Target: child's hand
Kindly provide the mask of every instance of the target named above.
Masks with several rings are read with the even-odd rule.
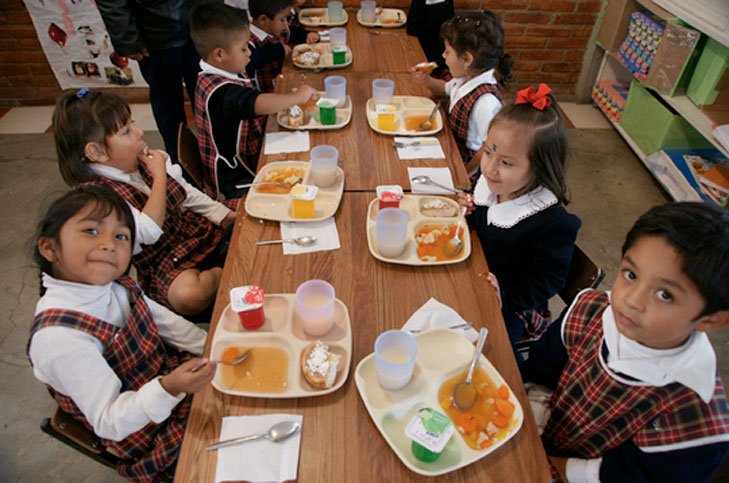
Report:
[[[235,211],[231,211],[220,223],[222,228],[226,229],[232,225],[236,220],[236,213]]]
[[[499,303],[500,308],[502,307],[502,303],[500,289],[498,281],[496,277],[493,273],[489,273],[486,277],[487,280],[491,286],[495,289],[496,293]]]
[[[427,85],[431,76],[429,75],[417,70],[413,66],[408,70],[410,70],[412,79],[418,84],[423,85]]]
[[[297,104],[302,104],[307,102],[318,92],[314,88],[306,84],[302,84],[296,91],[297,100]]]
[[[466,215],[470,215],[474,210],[475,208],[473,195],[467,193],[463,193],[459,192],[457,196],[458,196],[458,201],[459,205],[466,208]]]
[[[162,151],[154,149],[148,149],[138,156],[138,160],[147,168],[155,181],[166,181],[166,157]]]
[[[320,40],[320,35],[316,32],[309,32],[306,37],[306,43],[309,44],[318,43]]]
[[[196,358],[187,361],[179,366],[170,373],[162,377],[160,381],[163,388],[171,395],[176,396],[183,392],[190,394],[197,392],[204,388],[213,378],[215,371],[216,363],[208,359]]]

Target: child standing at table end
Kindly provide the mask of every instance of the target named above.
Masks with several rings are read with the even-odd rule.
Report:
[[[643,215],[629,231],[622,249],[622,261],[611,293],[588,289],[580,293],[559,322],[554,324],[544,336],[531,347],[529,358],[522,367],[523,379],[541,386],[527,385],[548,456],[559,476],[567,481],[708,481],[729,454],[729,413],[724,388],[717,372],[716,357],[706,333],[729,326],[729,211],[707,203],[687,202],[657,206]],[[545,402],[535,405],[537,398]]]
[[[54,202],[38,225],[33,256],[41,271],[41,295],[30,330],[27,351],[36,378],[45,383],[61,409],[93,430],[110,452],[121,458],[117,471],[126,478],[146,481],[172,479],[190,410],[191,394],[203,389],[213,378],[216,364],[193,356],[203,353],[206,332],[148,298],[127,274],[135,237],[134,218],[128,204],[112,190],[99,186],[83,186],[70,191]]]
[[[437,63],[438,67],[432,72],[433,77],[445,80],[450,80],[448,68],[442,55],[445,47],[440,34],[443,23],[455,16],[454,0],[412,0],[409,9],[406,29],[408,34],[416,36],[428,60]]]
[[[281,72],[285,58],[292,50],[282,39],[282,34],[288,27],[288,19],[296,0],[249,0],[249,9],[251,20],[249,47],[251,51],[250,61],[246,67],[246,72],[249,78],[256,80],[259,91],[269,93],[274,91],[274,81]]]
[[[195,9],[191,16],[191,35],[202,58],[195,99],[195,121],[201,156],[204,167],[204,183],[206,192],[213,198],[233,199],[242,196],[246,191],[235,186],[253,180],[264,135],[265,115],[272,114],[309,100],[316,91],[308,85],[301,85],[295,94],[263,94],[253,86],[251,80],[240,76],[249,61],[250,53],[248,49],[250,33],[247,12],[223,4],[207,3]]]
[[[446,82],[412,68],[412,76],[417,83],[427,86],[437,96],[449,96],[450,102],[448,120],[457,145],[469,175],[474,179],[478,176],[480,157],[477,153],[481,148],[491,121],[502,106],[501,88],[507,87],[512,71],[512,57],[504,51],[504,33],[501,25],[493,12],[485,11],[478,14],[454,17],[442,26],[441,33],[445,46],[443,56],[454,79]]]
[[[565,210],[564,206],[569,202],[564,170],[567,148],[565,128],[548,87],[542,83],[538,89],[532,87],[519,91],[515,102],[503,108],[491,122],[481,158],[481,175],[476,184],[474,195],[459,194],[459,202],[471,212],[470,223],[478,233],[491,271],[488,279],[500,293],[502,311],[511,343],[515,344],[525,331],[531,337],[539,337],[551,322],[547,301],[563,287],[568,273],[577,233],[581,224],[579,219]]]

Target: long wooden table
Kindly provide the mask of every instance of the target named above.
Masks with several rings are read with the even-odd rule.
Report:
[[[445,109],[440,108],[445,127],[436,135],[445,154],[445,159],[426,159],[400,160],[393,144],[393,137],[375,132],[369,126],[366,114],[366,101],[372,97],[372,81],[380,77],[395,80],[395,95],[432,97],[431,93],[426,87],[416,84],[407,73],[352,72],[347,74],[347,92],[353,103],[352,121],[346,126],[335,130],[310,130],[311,147],[324,143],[334,146],[340,151],[340,165],[345,173],[345,189],[349,191],[374,190],[377,185],[388,184],[398,184],[407,189],[410,185],[407,167],[450,167],[455,186],[469,187],[469,179],[447,121]],[[297,72],[285,74],[277,80],[276,92],[288,92],[305,82],[318,90],[324,91],[324,79],[329,73],[311,74]],[[308,153],[291,153],[268,155],[262,153],[259,162],[259,168],[269,162],[290,159],[308,159]],[[268,116],[267,132],[275,132],[283,130],[278,124],[275,116]]]
[[[370,255],[366,241],[365,224],[367,207],[373,193],[344,193],[336,218],[342,249],[284,257],[280,246],[253,246],[254,240],[279,238],[279,227],[277,222],[260,222],[247,216],[241,203],[210,329],[213,334],[227,301],[230,287],[255,283],[261,285],[269,293],[293,293],[298,285],[307,279],[318,278],[330,281],[349,310],[353,333],[353,353],[349,377],[342,388],[326,396],[282,400],[236,397],[222,394],[210,387],[195,395],[177,469],[176,482],[208,482],[214,480],[217,454],[204,448],[218,439],[223,416],[288,412],[304,415],[298,474],[299,481],[408,481],[421,479],[402,464],[371,421],[356,389],[353,373],[358,362],[372,351],[376,336],[384,330],[400,327],[431,296],[454,308],[462,317],[475,325],[489,327],[489,337],[485,353],[513,390],[524,408],[525,418],[522,429],[501,448],[476,463],[442,477],[437,481],[549,481],[550,475],[545,453],[538,435],[503,323],[497,301],[485,278],[488,270],[479,242],[475,242],[469,260],[455,265],[413,268],[380,262]],[[205,351],[210,351],[211,336]]]

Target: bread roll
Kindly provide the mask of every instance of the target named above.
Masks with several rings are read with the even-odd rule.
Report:
[[[423,62],[414,66],[414,70],[422,72],[428,74],[430,74],[436,67],[437,69],[437,64],[434,62]]]
[[[322,389],[331,388],[334,384],[336,377],[338,365],[341,357],[329,351],[329,346],[325,343],[321,341],[316,341],[311,343],[302,351],[301,358],[301,366],[303,374],[308,383],[314,387]]]

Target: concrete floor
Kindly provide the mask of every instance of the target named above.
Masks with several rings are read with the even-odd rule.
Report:
[[[0,135],[0,215],[4,227],[0,236],[0,274],[0,312],[7,315],[0,320],[0,399],[2,436],[0,440],[0,481],[54,481],[99,482],[122,481],[114,472],[83,456],[41,432],[39,425],[42,419],[51,415],[55,405],[43,385],[34,378],[25,352],[29,325],[38,296],[38,273],[28,259],[28,244],[43,205],[65,189],[58,172],[51,133]],[[629,148],[613,130],[591,129],[569,129],[570,153],[567,172],[573,200],[568,209],[581,217],[583,224],[577,240],[585,251],[608,272],[602,287],[610,287],[614,279],[624,235],[638,216],[654,205],[666,202],[666,198]],[[720,371],[725,381],[729,381],[729,332],[712,338],[720,364]],[[156,132],[147,134],[148,144],[161,146],[161,140]]]

